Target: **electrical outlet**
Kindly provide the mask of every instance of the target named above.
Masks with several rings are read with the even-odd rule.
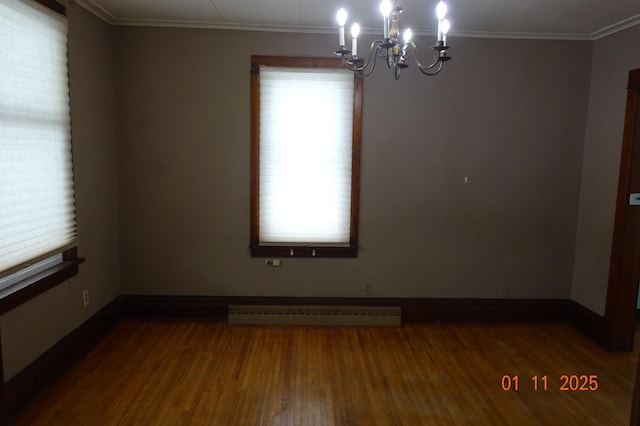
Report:
[[[82,292],[82,296],[83,306],[85,307],[89,305],[89,291],[88,289],[84,289]]]
[[[364,293],[366,296],[370,296],[373,295],[373,288],[372,283],[368,282],[369,283],[365,283],[364,288]]]

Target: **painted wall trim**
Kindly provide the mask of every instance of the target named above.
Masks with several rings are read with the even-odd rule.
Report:
[[[611,350],[609,337],[610,331],[604,317],[594,312],[577,302],[571,300],[569,301],[570,307],[570,321],[573,326],[582,333],[595,342],[606,349]]]
[[[223,296],[178,296],[146,295],[123,295],[123,318],[128,319],[151,320],[201,320],[227,322],[228,305],[316,305],[363,306],[398,306],[402,308],[402,323],[407,324],[448,323],[492,323],[543,322],[569,322],[570,302],[565,299],[469,299],[385,298],[328,298],[298,297],[245,297]]]
[[[122,315],[122,308],[121,299],[118,297],[108,304],[77,328],[4,384],[6,419],[1,419],[0,424],[6,424],[8,419],[13,419],[33,401],[102,340],[115,325],[119,322]]]
[[[260,305],[330,305],[353,306],[400,306],[402,310],[402,324],[454,323],[564,323],[569,322],[591,339],[604,346],[606,342],[607,330],[604,318],[574,301],[565,299],[420,299],[398,298],[317,298],[205,296],[123,295],[116,298],[75,330],[61,340],[4,385],[5,418],[0,418],[0,424],[6,424],[13,419],[93,348],[122,320],[209,321],[226,323],[229,305],[243,304]]]

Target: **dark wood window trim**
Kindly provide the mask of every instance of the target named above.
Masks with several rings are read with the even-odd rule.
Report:
[[[66,281],[77,274],[79,269],[78,265],[86,260],[77,256],[77,246],[62,252],[63,259],[62,262],[27,278],[7,288],[0,291],[0,315],[32,299],[46,291]]]
[[[259,203],[260,113],[260,84],[259,71],[261,65],[270,66],[306,68],[344,68],[341,59],[325,58],[311,58],[264,56],[253,55],[251,59],[251,168],[250,248],[251,256],[258,257],[357,257],[358,249],[358,230],[361,145],[362,122],[362,99],[363,83],[361,78],[354,77],[354,84],[352,146],[351,217],[349,245],[345,246],[309,245],[305,244],[297,245],[261,245],[259,241]]]
[[[55,12],[60,14],[66,16],[66,7],[63,5],[54,0],[33,0],[36,2],[50,9]]]

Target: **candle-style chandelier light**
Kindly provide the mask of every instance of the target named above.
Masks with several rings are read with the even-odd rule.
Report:
[[[360,31],[359,23],[353,23],[351,28],[352,42],[351,50],[346,49],[344,27],[347,20],[347,12],[341,8],[337,13],[337,19],[339,26],[339,49],[333,53],[342,58],[344,65],[361,77],[367,77],[373,73],[377,60],[384,60],[388,68],[393,69],[396,80],[400,77],[402,70],[409,67],[408,60],[412,58],[422,73],[431,76],[438,74],[442,69],[445,62],[452,58],[446,54],[449,47],[446,43],[447,34],[450,27],[449,21],[446,19],[447,7],[443,1],[439,2],[436,8],[436,13],[438,24],[436,44],[430,47],[436,52],[433,62],[426,66],[421,64],[417,55],[417,47],[412,41],[412,32],[408,28],[404,31],[402,39],[399,38],[400,32],[398,22],[399,16],[403,11],[403,7],[393,6],[390,0],[383,0],[380,5],[380,10],[383,16],[383,40],[376,40],[371,44],[366,61],[358,56],[358,48],[357,44]]]

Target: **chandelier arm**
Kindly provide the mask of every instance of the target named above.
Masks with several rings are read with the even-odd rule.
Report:
[[[377,63],[378,56],[376,52],[374,57],[373,58],[373,63],[370,62],[371,56],[369,59],[366,65],[361,67],[358,69],[354,71],[356,77],[363,78],[363,79],[370,76],[373,72]],[[363,72],[368,68],[369,67],[369,69],[367,72]],[[377,52],[377,48],[376,51]]]
[[[374,60],[372,65],[370,69],[367,73],[363,73],[362,71],[355,75],[359,76],[357,77],[365,78],[371,75],[375,69],[375,68],[377,61],[377,52],[375,56],[374,55]]]
[[[347,59],[343,57],[342,60],[343,65],[348,69],[351,71],[356,72],[362,71],[356,65],[355,67],[355,63],[349,63],[350,60]]]
[[[382,41],[377,40],[371,43],[371,44],[367,61],[361,66],[356,65],[363,62],[359,58],[357,61],[349,60],[343,57],[342,60],[344,65],[350,70],[357,73],[361,73],[366,70],[369,66],[374,52],[378,52],[378,46],[382,44]],[[378,58],[374,58],[373,68],[375,67],[375,63]],[[370,75],[370,71],[367,75]]]
[[[428,68],[424,69],[418,63],[418,67],[420,71],[424,74],[429,76],[433,76],[437,74],[442,70],[444,63],[443,61],[438,60]],[[431,72],[427,71],[430,69],[438,63],[440,63],[438,67],[435,71]]]
[[[413,57],[418,67],[424,74],[429,75],[434,75],[427,72],[426,71],[434,68],[439,62],[440,64],[439,70],[436,73],[442,68],[442,62],[438,56],[434,57],[434,62],[427,66],[423,66],[418,57],[417,49],[416,45],[412,42],[411,41],[411,45],[413,52]]]
[[[433,76],[439,73],[442,69],[444,64],[444,60],[439,56],[434,57],[434,62],[427,66],[423,66],[418,59],[416,49],[414,44],[414,59],[417,65],[419,70],[425,75],[429,76]],[[438,68],[434,71],[429,71],[436,67]]]

